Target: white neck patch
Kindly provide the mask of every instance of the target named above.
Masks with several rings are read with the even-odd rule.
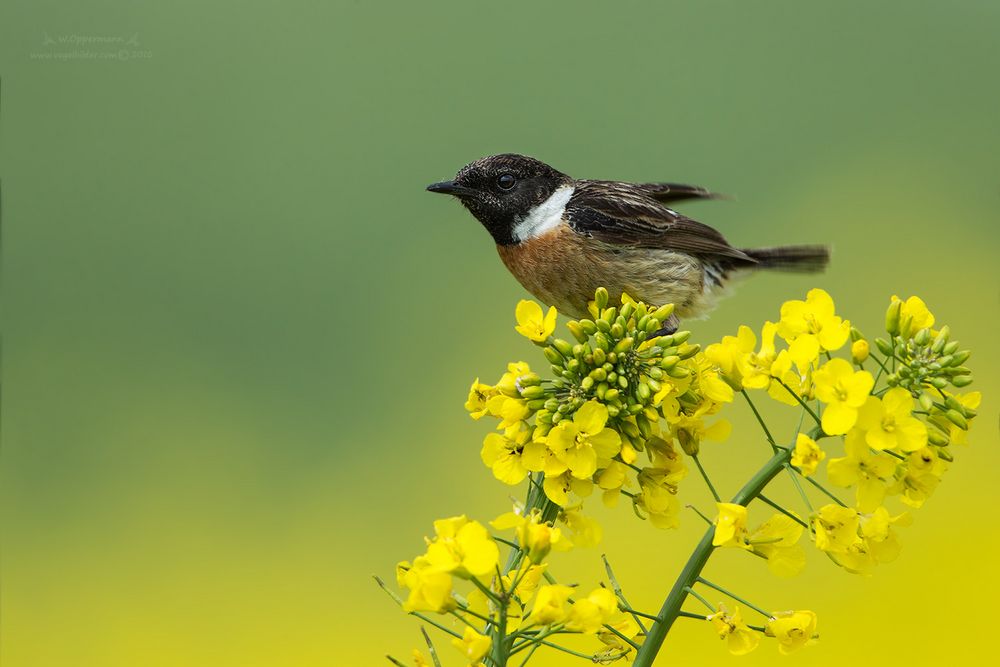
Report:
[[[518,242],[541,236],[554,229],[560,224],[566,206],[576,189],[571,186],[561,186],[549,198],[529,211],[525,217],[514,225],[512,232],[514,240]]]

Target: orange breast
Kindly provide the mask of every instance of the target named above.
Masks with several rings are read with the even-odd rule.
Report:
[[[680,316],[701,310],[703,275],[699,261],[688,255],[663,250],[609,245],[576,233],[564,223],[548,233],[517,244],[496,246],[505,266],[530,293],[545,304],[555,306],[561,313],[578,318],[587,317],[587,304],[598,287],[607,287],[611,299],[617,303],[623,291],[654,306],[674,302]]]

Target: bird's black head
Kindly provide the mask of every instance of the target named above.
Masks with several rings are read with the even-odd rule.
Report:
[[[453,180],[429,185],[426,190],[456,196],[462,203],[483,225],[499,245],[509,245],[519,242],[514,228],[542,203],[547,201],[557,190],[572,183],[570,177],[535,159],[517,154],[501,154],[483,158],[463,167]]]

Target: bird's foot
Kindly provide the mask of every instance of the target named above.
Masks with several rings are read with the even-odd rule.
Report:
[[[677,331],[680,323],[679,319],[675,314],[671,314],[667,320],[663,322],[663,326],[659,330],[654,333],[653,337],[655,337],[671,335]]]

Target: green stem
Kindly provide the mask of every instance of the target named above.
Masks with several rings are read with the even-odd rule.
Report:
[[[699,577],[698,582],[726,595],[736,601],[754,610],[768,618],[773,617],[770,613],[742,598],[734,594],[726,589],[703,578]]]
[[[667,596],[657,616],[661,619],[652,625],[633,663],[633,667],[651,667],[671,627],[678,617],[687,595],[686,589],[694,585],[708,561],[714,549],[713,544],[714,526],[706,531]],[[759,495],[771,480],[782,470],[785,463],[789,460],[790,452],[786,450],[778,450],[733,498],[732,503],[745,506]]]
[[[789,511],[764,496],[763,494],[759,494],[758,499],[780,512],[802,526],[808,529],[808,524],[798,517]]]
[[[721,499],[719,495],[702,465],[697,455],[693,455],[692,458],[694,461],[696,466],[709,489],[716,502],[721,502]]]
[[[810,415],[814,420],[817,425],[821,427],[821,419],[813,409],[792,389],[785,383],[779,379],[774,378]]]
[[[606,571],[614,593],[620,602],[620,606],[623,610],[628,609],[628,613],[630,613],[644,635],[647,629],[638,616],[646,616],[630,609],[631,605],[626,598],[621,587],[605,554],[602,554],[602,559],[604,563]],[[655,620],[655,617],[651,617]]]
[[[778,446],[758,410],[745,389],[740,391],[749,405],[753,413],[756,418],[773,450],[777,450],[779,446]]]

